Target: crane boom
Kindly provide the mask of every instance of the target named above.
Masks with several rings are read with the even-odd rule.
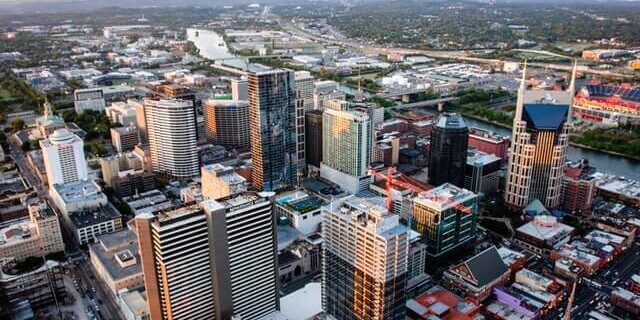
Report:
[[[393,203],[391,197],[391,190],[392,186],[400,187],[411,191],[417,194],[421,194],[428,190],[425,188],[419,187],[409,182],[404,181],[402,180],[412,181],[416,180],[400,173],[396,173],[394,178],[394,167],[388,167],[386,175],[381,172],[369,168],[369,174],[386,182],[387,202],[387,210],[392,211]],[[464,213],[469,214],[471,213],[471,209],[455,201],[451,201],[449,198],[438,197],[434,200],[447,204]]]

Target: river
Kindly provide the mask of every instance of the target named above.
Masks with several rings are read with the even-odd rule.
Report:
[[[203,57],[213,60],[225,59],[223,64],[235,67],[244,68],[246,59],[242,58],[232,59],[237,57],[232,54],[224,41],[223,37],[214,31],[210,30],[196,29],[189,28],[187,31],[187,36],[189,41],[193,42],[195,46],[199,49],[199,54]]]
[[[570,146],[568,150],[568,156],[569,160],[577,160],[583,158],[588,159],[591,166],[595,167],[599,172],[609,173],[640,181],[640,161],[587,149]],[[476,127],[493,131],[502,135],[511,136],[511,130],[506,128],[482,121],[465,117],[467,124],[471,127]],[[424,109],[432,114],[434,110]]]

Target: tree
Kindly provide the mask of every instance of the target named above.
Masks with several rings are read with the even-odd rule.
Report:
[[[24,129],[25,127],[25,122],[24,120],[20,118],[16,118],[10,122],[10,125],[13,133],[17,132]]]

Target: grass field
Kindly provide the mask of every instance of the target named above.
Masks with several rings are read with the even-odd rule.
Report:
[[[8,91],[6,89],[0,88],[0,106],[7,106],[15,103],[19,103],[21,99],[18,97],[14,96]]]

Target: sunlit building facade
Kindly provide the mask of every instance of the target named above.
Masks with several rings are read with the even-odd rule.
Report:
[[[197,144],[196,109],[191,100],[160,100],[144,99],[144,111],[151,158],[152,170],[163,177],[178,180],[186,180],[198,176],[200,172]]]
[[[323,158],[320,168],[321,177],[328,179],[337,184],[344,190],[354,194],[367,189],[370,183],[370,179],[367,171],[370,160],[371,134],[370,118],[366,113],[355,111],[342,111],[330,109],[326,109],[323,114],[322,126],[323,138]]]
[[[211,258],[209,239],[209,229],[206,215],[197,205],[194,205],[164,212],[160,212],[156,215],[149,213],[139,215],[135,217],[142,268],[149,311],[150,320],[207,320],[216,319],[215,297],[212,277]]]
[[[248,103],[244,101],[220,100],[210,99],[203,107],[205,131],[205,136],[209,142],[221,145],[227,149],[249,149]]]
[[[505,204],[515,210],[522,209],[535,199],[539,200],[548,208],[556,208],[560,205],[563,173],[569,141],[569,135],[572,127],[569,117],[574,94],[575,68],[572,77],[569,91],[537,91],[527,90],[525,86],[526,66],[523,71],[523,78],[519,90],[513,127],[511,151],[508,166],[508,173],[505,192]]]
[[[272,193],[259,193],[246,192],[215,200],[206,200],[201,203],[168,209],[160,212],[138,214],[135,219],[150,320],[203,320],[239,318],[249,320],[257,320],[275,312],[279,307],[275,221],[270,198]]]
[[[405,310],[407,276],[407,264],[409,243],[408,236],[408,229],[399,222],[399,216],[388,213],[383,201],[377,202],[373,199],[363,199],[353,196],[337,200],[322,208],[324,219],[322,228],[323,244],[323,260],[322,305],[327,314],[336,319],[405,320]]]
[[[477,232],[477,195],[470,191],[448,183],[420,194],[413,199],[412,228],[422,234],[422,240],[427,246],[427,251],[430,256],[438,256],[469,243],[474,240]]]

